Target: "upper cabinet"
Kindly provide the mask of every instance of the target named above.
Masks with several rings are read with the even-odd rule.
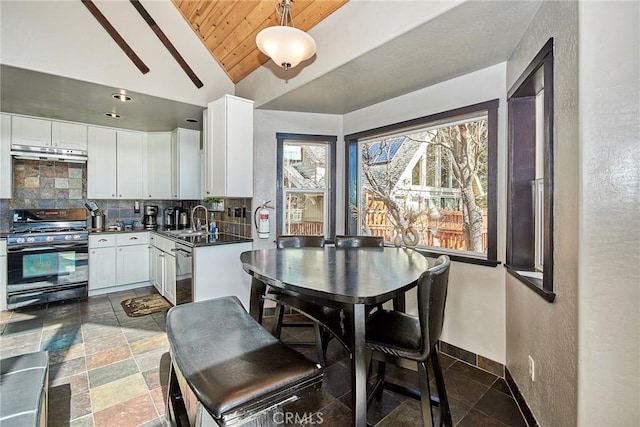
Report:
[[[144,183],[146,167],[145,136],[142,132],[126,131],[107,128],[89,127],[88,134],[87,196],[94,199],[111,199],[115,198],[128,199],[139,199],[143,198]]]
[[[200,131],[178,128],[171,132],[148,133],[147,152],[148,171],[147,176],[147,189],[145,193],[145,198],[152,199],[200,199]]]
[[[200,131],[177,128],[171,134],[172,180],[171,185],[172,197],[175,199],[190,199],[195,200],[200,199],[201,195],[200,182]]]
[[[12,197],[12,164],[10,152],[11,140],[11,116],[4,114],[0,114],[0,199],[7,199]]]
[[[253,197],[253,101],[230,95],[225,95],[219,99],[208,104],[203,116],[204,142],[203,147],[204,163],[202,197]]]
[[[87,135],[87,126],[73,123],[57,122],[51,122],[51,136],[52,146],[55,148],[65,148],[86,151],[88,146]]]
[[[87,151],[87,126],[73,123],[53,121],[42,119],[18,116],[12,116],[11,136],[13,145],[60,148]]]
[[[155,133],[149,133],[147,136],[148,141],[147,154],[148,167],[147,180],[147,188],[145,191],[145,198],[149,199],[164,200],[172,198],[172,161],[172,134],[169,132],[159,132]]]

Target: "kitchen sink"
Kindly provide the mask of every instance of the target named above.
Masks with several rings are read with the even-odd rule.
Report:
[[[206,236],[210,234],[209,232],[205,231],[183,230],[166,230],[164,232],[170,235],[180,237],[201,236]]]

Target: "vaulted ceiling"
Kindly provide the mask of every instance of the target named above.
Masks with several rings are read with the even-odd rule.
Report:
[[[280,3],[276,0],[244,0],[240,1],[218,0],[172,0],[198,37],[225,71],[233,82],[237,83],[269,59],[268,57],[258,50],[255,41],[257,33],[267,27],[280,24],[280,18],[276,6]],[[296,27],[306,32],[347,2],[349,0],[296,0],[292,2],[291,11]]]

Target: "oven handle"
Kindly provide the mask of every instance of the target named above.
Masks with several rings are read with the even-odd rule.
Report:
[[[81,248],[85,247],[88,248],[88,244],[85,242],[83,243],[70,244],[50,246],[52,245],[44,246],[19,246],[7,247],[7,253],[15,253],[35,251],[50,250],[54,250],[76,248]]]

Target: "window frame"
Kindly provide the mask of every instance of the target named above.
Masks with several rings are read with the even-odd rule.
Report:
[[[507,225],[506,268],[509,273],[550,303],[555,300],[553,281],[553,205],[554,183],[554,39],[550,38],[536,55],[508,92],[508,120],[509,134],[507,146],[508,165],[507,176]],[[542,279],[536,278],[536,235],[533,197],[529,197],[521,191],[526,182],[536,178],[536,94],[544,88],[543,103],[543,164],[542,169],[544,178],[543,221],[543,264]]]
[[[336,219],[335,209],[333,209],[336,203],[336,150],[337,136],[287,133],[282,133],[278,132],[276,135],[277,145],[276,202],[276,235],[282,235],[284,224],[284,214],[283,197],[285,192],[283,178],[284,145],[286,140],[294,140],[312,143],[322,142],[328,144],[328,159],[330,164],[326,171],[329,176],[325,180],[327,187],[327,197],[325,210],[326,220],[328,223],[329,236],[325,236],[327,239],[335,235]]]
[[[445,122],[455,117],[468,115],[485,110],[488,122],[487,173],[487,255],[463,251],[432,247],[419,247],[415,249],[427,256],[436,257],[443,254],[448,255],[454,261],[494,267],[502,263],[497,258],[497,179],[498,163],[497,159],[498,145],[498,119],[499,98],[483,102],[376,128],[352,134],[345,136],[345,234],[358,234],[357,221],[350,215],[349,204],[356,204],[359,196],[358,192],[360,188],[357,157],[359,140],[377,135],[392,133],[397,133],[405,129],[435,125],[441,122]]]

